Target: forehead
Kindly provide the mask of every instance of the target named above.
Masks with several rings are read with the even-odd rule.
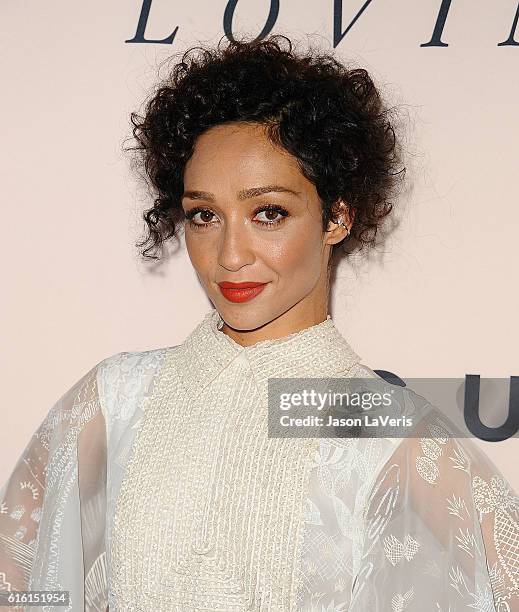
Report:
[[[296,158],[282,148],[272,143],[261,125],[236,122],[216,126],[203,133],[196,141],[193,154],[185,167],[184,183],[203,180],[204,184],[221,184],[222,181],[242,183],[251,183],[282,181],[301,186],[308,181],[301,172]]]

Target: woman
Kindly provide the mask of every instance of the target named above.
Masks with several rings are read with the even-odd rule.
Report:
[[[421,421],[416,437],[317,437],[294,439],[267,436],[268,379],[279,378],[378,379],[338,331],[328,312],[330,265],[339,248],[372,245],[379,227],[391,211],[390,200],[401,177],[398,147],[387,109],[365,70],[348,68],[320,52],[296,53],[286,38],[274,36],[262,41],[229,43],[226,47],[186,54],[149,100],[144,117],[132,115],[138,154],[157,199],[144,217],[149,230],[143,255],[151,258],[183,226],[189,256],[213,307],[180,345],[141,352],[123,352],[105,358],[61,397],[37,430],[0,494],[0,579],[4,590],[70,591],[69,610],[282,611],[519,610],[517,500],[498,470],[467,440],[460,442],[433,413]]]

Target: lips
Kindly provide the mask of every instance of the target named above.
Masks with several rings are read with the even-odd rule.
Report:
[[[232,302],[244,302],[252,299],[261,293],[267,283],[251,282],[246,281],[244,282],[236,283],[225,281],[218,283],[218,285],[222,294],[227,299]]]

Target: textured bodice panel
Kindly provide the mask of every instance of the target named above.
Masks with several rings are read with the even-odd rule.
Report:
[[[313,439],[268,438],[267,389],[269,376],[319,373],[319,360],[315,360],[316,353],[321,355],[321,367],[351,368],[354,353],[348,352],[331,319],[290,336],[288,342],[266,341],[244,350],[219,330],[220,319],[215,311],[201,323],[182,345],[167,350],[157,383],[138,428],[133,449],[116,504],[111,538],[112,596],[116,606],[131,600],[133,610],[209,610],[228,612],[296,610],[301,596],[298,590],[309,474],[320,441]]]
[[[195,397],[182,392],[174,367],[175,354],[166,357],[160,385],[141,422],[133,453],[117,504],[112,537],[113,590],[118,601],[133,601],[136,610],[153,610],[276,611],[295,609],[295,578],[298,568],[303,502],[314,440],[269,439],[266,434],[266,412],[250,374],[241,363],[231,363],[221,377]]]

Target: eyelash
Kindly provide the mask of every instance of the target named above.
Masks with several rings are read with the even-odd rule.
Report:
[[[275,211],[282,215],[282,217],[269,222],[263,221],[255,221],[259,224],[268,228],[275,226],[279,226],[289,214],[287,210],[281,206],[269,204],[270,205],[265,205],[259,208],[254,211],[254,216],[261,212],[268,211]],[[193,217],[200,212],[208,212],[214,215],[214,214],[210,209],[202,207],[196,207],[185,213],[185,219],[189,222],[190,226],[197,229],[209,226],[213,223],[197,223],[193,221]]]

